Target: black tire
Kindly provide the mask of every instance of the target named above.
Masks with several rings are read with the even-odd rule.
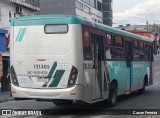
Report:
[[[115,106],[117,99],[117,84],[116,86],[115,82],[113,82],[110,87],[109,93],[109,97],[108,102],[109,106],[111,107]]]
[[[68,106],[72,105],[72,102],[74,101],[70,100],[56,100],[58,101],[53,101],[53,103],[57,106]]]
[[[144,94],[145,92],[145,83],[146,83],[144,79],[143,83],[143,87],[137,91],[141,94]]]

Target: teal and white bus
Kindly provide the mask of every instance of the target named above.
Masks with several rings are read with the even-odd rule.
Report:
[[[11,20],[11,44],[10,49],[11,63],[11,94],[16,100],[23,99],[49,100],[54,102],[55,105],[66,105],[72,104],[73,101],[81,102],[90,104],[105,100],[108,100],[111,106],[115,105],[118,95],[129,94],[133,91],[139,90],[139,92],[144,93],[145,87],[153,83],[153,74],[152,70],[153,60],[152,42],[148,39],[125,31],[114,28],[101,24],[91,22],[86,19],[77,16],[63,15],[37,15],[33,16],[28,16],[17,18]]]

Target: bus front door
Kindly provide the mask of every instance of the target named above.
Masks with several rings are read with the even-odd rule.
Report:
[[[130,93],[131,87],[131,67],[132,53],[132,43],[131,42],[125,41],[125,45],[126,57],[126,91],[125,89],[126,94]]]
[[[102,67],[101,69],[102,57],[102,47],[101,42],[102,44],[103,37],[95,35],[93,35],[91,36],[92,40],[92,50],[94,50],[93,53],[94,53],[93,56],[94,65],[93,68],[95,71],[95,75],[92,82],[93,82],[93,85],[92,94],[93,92],[92,96],[92,100],[94,100],[101,99],[102,97],[102,69],[101,71]]]

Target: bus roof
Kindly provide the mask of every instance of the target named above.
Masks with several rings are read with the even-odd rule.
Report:
[[[138,35],[128,32],[115,28],[105,25],[98,23],[92,22],[88,20],[85,18],[77,16],[71,15],[35,15],[31,16],[25,16],[17,18],[13,18],[11,21],[11,26],[29,26],[38,25],[55,24],[82,24],[88,26],[97,28],[103,30],[113,33],[121,35],[128,37],[130,37],[141,40],[146,41],[153,42],[148,38],[142,37]]]

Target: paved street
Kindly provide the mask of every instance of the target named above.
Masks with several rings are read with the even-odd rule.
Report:
[[[160,68],[159,63],[160,65],[160,56],[156,56],[154,60],[155,60],[154,67],[154,85],[147,87],[146,90],[145,94],[143,94],[141,95],[136,92],[130,95],[126,96],[120,96],[118,97],[118,101],[115,107],[111,108],[108,107],[104,105],[104,102],[88,106],[87,105],[88,110],[84,110],[82,109],[87,107],[85,106],[77,106],[77,104],[75,104],[72,106],[68,108],[69,107],[57,107],[51,102],[37,102],[34,100],[29,100],[15,101],[15,100],[7,102],[1,103],[0,104],[0,108],[3,109],[45,109],[45,111],[43,113],[50,115],[54,114],[58,115],[57,117],[63,116],[64,117],[82,117],[81,115],[83,115],[83,117],[95,118],[99,118],[100,117],[102,118],[111,117],[110,115],[106,115],[107,110],[114,109],[159,109],[160,107],[160,100],[159,102],[160,96],[159,94],[160,90],[160,71],[159,73]],[[132,116],[119,116],[119,118],[123,118],[127,117],[127,118]],[[142,118],[145,117],[149,118],[149,116],[141,116]],[[153,118],[158,118],[158,116],[154,116]],[[94,108],[96,109],[94,110],[90,110]],[[73,110],[74,110],[74,114],[73,115]],[[79,109],[77,110],[74,109]],[[68,114],[70,115],[65,115]]]

